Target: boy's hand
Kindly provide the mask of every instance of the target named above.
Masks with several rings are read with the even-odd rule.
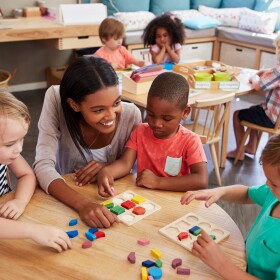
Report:
[[[96,176],[99,171],[103,168],[105,164],[93,160],[89,162],[85,165],[85,166],[75,171],[75,175],[74,180],[76,181],[76,185],[81,186],[85,185],[89,183],[92,183],[96,181]]]
[[[225,255],[221,250],[217,243],[213,241],[209,235],[203,230],[202,230],[200,235],[194,243],[193,246],[192,251],[193,255],[199,258],[205,263],[212,268],[217,271],[219,271],[224,268],[223,264],[227,261],[227,259]]]
[[[33,224],[30,227],[30,238],[39,244],[50,247],[55,249],[59,252],[61,252],[64,250],[70,249],[72,247],[71,242],[67,234],[63,231],[55,227],[47,225]]]
[[[114,182],[114,178],[107,172],[106,168],[103,168],[98,174],[97,179],[97,183],[99,191],[97,192],[103,197],[109,197],[115,195],[115,190],[113,186]]]
[[[137,186],[142,186],[151,189],[155,189],[158,187],[159,183],[159,177],[154,174],[153,172],[148,169],[146,169],[137,174],[136,183]]]
[[[202,190],[196,191],[188,191],[182,196],[180,201],[182,205],[187,204],[188,204],[193,200],[206,200],[205,205],[207,208],[217,201],[218,200],[219,200],[222,195],[222,191],[219,190],[219,188],[215,188],[215,189]]]
[[[9,201],[5,203],[0,205],[0,217],[10,219],[17,220],[21,215],[24,211],[25,208],[27,204],[27,202],[17,198]]]
[[[105,207],[105,206],[88,201],[82,205],[78,211],[81,218],[85,223],[91,227],[97,227],[101,228],[105,227],[107,228],[111,226],[114,222],[120,222],[119,218]]]

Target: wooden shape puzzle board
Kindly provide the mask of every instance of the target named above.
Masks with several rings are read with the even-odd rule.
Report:
[[[187,214],[158,230],[160,233],[169,238],[176,243],[182,246],[188,250],[191,251],[194,242],[197,238],[197,236],[190,234],[188,230],[195,226],[198,226],[208,233],[210,235],[215,235],[216,237],[215,243],[216,242],[218,243],[228,237],[230,234],[229,232],[202,218],[191,212]],[[180,241],[177,236],[181,232],[187,232],[189,233],[189,237]]]
[[[139,221],[155,212],[160,209],[161,209],[161,206],[145,198],[145,199],[144,203],[136,204],[135,207],[139,206],[144,207],[146,211],[145,214],[141,215],[136,215],[132,212],[134,208],[134,207],[130,209],[129,210],[125,209],[125,212],[119,215],[118,216],[123,223],[129,226]],[[134,197],[139,195],[137,194],[132,191],[126,191],[110,199],[114,204],[114,206],[119,205],[119,206],[124,202],[128,200],[130,200]]]

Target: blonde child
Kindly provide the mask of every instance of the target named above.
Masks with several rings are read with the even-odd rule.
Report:
[[[233,115],[233,123],[236,143],[236,147],[239,146],[245,133],[244,128],[241,124],[241,121],[248,121],[264,127],[270,128],[274,128],[277,119],[280,113],[280,32],[275,39],[274,44],[276,48],[276,53],[278,64],[274,67],[269,69],[261,70],[256,74],[250,80],[254,89],[258,91],[263,91],[265,98],[265,102],[262,104],[253,106],[249,108],[235,111]],[[245,154],[246,153],[255,155],[257,147],[258,136],[258,132],[252,129],[249,136],[249,140],[240,156],[238,160],[244,160]],[[237,148],[227,154],[227,158],[235,158],[237,152]]]
[[[280,203],[280,135],[276,135],[270,138],[263,151],[260,160],[267,180],[265,184],[260,186],[247,187],[242,185],[237,185],[194,192],[189,191],[181,197],[181,204],[188,204],[193,200],[206,200],[205,206],[208,207],[213,203],[220,199],[231,202],[248,204],[255,203],[262,207],[261,211],[255,221],[246,239],[247,273],[236,267],[224,253],[220,249],[218,245],[203,231],[201,235],[194,244],[192,250],[193,254],[199,258],[215,270],[225,279],[280,279]]]
[[[123,24],[119,21],[110,17],[103,20],[99,27],[99,35],[100,39],[104,46],[98,49],[94,54],[94,56],[102,58],[112,65],[115,70],[122,70],[128,68],[132,64],[141,67],[145,65],[144,61],[140,61],[135,57],[122,45],[125,34],[125,28]]]
[[[28,129],[30,122],[30,116],[26,106],[9,93],[5,92],[0,92],[0,197],[11,191],[10,187],[7,180],[7,167],[15,175],[17,181],[14,198],[4,203],[0,204],[0,239],[26,238],[30,238],[40,244],[54,248],[60,252],[71,247],[70,241],[66,233],[54,227],[49,226],[16,221],[24,211],[34,192],[36,185],[36,178],[31,168],[20,154],[22,150],[23,141]]]
[[[169,13],[164,14],[156,17],[148,24],[144,30],[143,37],[144,45],[150,48],[153,63],[157,64],[174,62],[172,63],[178,63],[180,59],[181,44],[183,44],[185,36],[185,29],[182,21],[173,15]]]
[[[113,189],[113,179],[121,177],[129,173],[137,157],[138,172],[136,182],[137,185],[152,189],[157,189],[179,191],[206,188],[208,183],[208,173],[207,169],[206,158],[199,136],[183,127],[180,123],[181,119],[186,119],[190,111],[188,104],[189,87],[185,78],[177,73],[167,72],[160,75],[154,80],[148,93],[147,106],[147,123],[138,125],[131,135],[124,152],[120,159],[104,167],[97,175],[97,179],[100,195],[106,197],[114,194]]]

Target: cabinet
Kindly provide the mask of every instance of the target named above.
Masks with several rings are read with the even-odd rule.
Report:
[[[181,60],[185,62],[189,61],[200,60],[211,60],[212,58],[213,43],[211,42],[208,42],[204,43],[196,43],[183,45],[181,51]]]
[[[143,60],[148,63],[152,63],[152,60],[151,55],[149,49],[150,48],[137,48],[135,49],[131,49],[131,53],[139,60]]]
[[[277,63],[277,58],[276,54],[267,52],[261,52],[260,63],[260,69],[270,68],[274,67]]]
[[[256,50],[254,49],[236,45],[234,45],[226,43],[221,43],[220,53],[220,57],[219,60],[224,63],[229,65],[248,68],[254,68],[256,63]]]

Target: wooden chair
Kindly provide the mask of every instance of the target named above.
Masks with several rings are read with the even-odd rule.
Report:
[[[237,150],[236,156],[234,162],[235,166],[237,164],[239,156],[244,148],[245,143],[252,129],[253,129],[257,130],[258,134],[257,145],[256,149],[257,149],[263,132],[265,132],[269,134],[269,138],[270,137],[275,134],[279,134],[280,132],[280,114],[278,117],[274,128],[269,128],[257,125],[253,123],[246,121],[241,121],[241,125],[244,127],[248,127],[247,128],[244,135],[242,140]]]
[[[222,185],[219,168],[218,158],[219,152],[219,148],[221,140],[221,130],[225,122],[225,121],[229,121],[230,106],[230,102],[234,99],[235,95],[234,93],[230,93],[225,96],[204,100],[197,100],[192,107],[195,109],[194,118],[193,123],[184,125],[184,126],[190,130],[201,136],[206,137],[205,144],[209,145],[210,150],[213,163],[218,184],[220,186]]]

